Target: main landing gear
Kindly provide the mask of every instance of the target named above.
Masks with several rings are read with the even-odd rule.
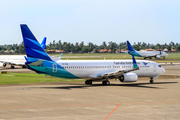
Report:
[[[14,67],[15,66],[11,65],[11,69],[14,69]]]
[[[154,83],[154,82],[153,78],[150,78],[150,83]]]
[[[91,85],[92,84],[92,80],[87,80],[86,79],[85,84],[87,84]]]
[[[110,85],[110,82],[107,80],[103,80],[102,83],[104,85]]]
[[[106,79],[102,81],[102,85],[110,85],[110,81],[107,80],[109,79]],[[85,83],[87,85],[92,85],[92,80],[86,80]]]
[[[108,78],[104,78],[106,79],[102,81],[102,85],[110,85],[110,81],[109,83]]]

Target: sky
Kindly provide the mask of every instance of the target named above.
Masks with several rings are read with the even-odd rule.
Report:
[[[111,41],[118,43],[122,42],[126,42],[128,40],[133,44],[139,42],[144,42],[152,44],[156,44],[158,43],[162,44],[166,43],[168,44],[172,41],[175,43],[180,43],[180,0],[0,0],[0,45],[9,44],[19,44],[23,41],[20,28],[20,24],[27,24],[39,42],[41,42],[44,37],[47,37],[47,45],[54,40],[58,41],[75,43],[84,41],[85,45],[90,42],[95,44],[100,45],[105,41],[107,43]]]

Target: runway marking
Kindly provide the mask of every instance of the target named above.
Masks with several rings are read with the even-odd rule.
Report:
[[[109,115],[104,119],[107,120],[110,116],[121,104],[121,102]]]
[[[127,103],[101,103],[87,104],[73,104],[59,105],[44,105],[30,106],[15,106],[1,107],[0,108],[1,109],[16,108],[30,108],[45,107],[61,107],[76,106],[90,106],[95,105],[93,106],[102,105],[118,105],[116,104],[120,105],[118,104],[124,105],[122,104],[126,105],[131,104],[131,105],[135,104],[133,105],[138,104],[165,104],[169,103],[167,104],[174,103],[180,103],[180,101],[177,101],[173,102],[141,102]]]

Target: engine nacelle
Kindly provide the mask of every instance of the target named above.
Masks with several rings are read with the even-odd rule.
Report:
[[[135,82],[139,79],[138,78],[137,74],[133,73],[125,73],[119,77],[119,80],[122,82]]]
[[[160,55],[156,55],[156,58],[160,58]]]

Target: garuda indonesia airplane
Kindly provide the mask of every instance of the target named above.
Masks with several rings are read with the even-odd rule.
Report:
[[[165,56],[166,57],[169,55],[165,52],[159,51],[135,51],[131,45],[129,41],[127,41],[128,51],[129,54],[132,55],[140,57],[144,57],[144,59],[149,58],[151,59],[153,57],[158,58],[163,57],[165,60]]]
[[[102,81],[103,86],[104,85],[108,85],[110,84],[109,79],[113,78],[118,79],[122,82],[136,82],[138,79],[138,77],[150,77],[150,82],[153,83],[153,79],[157,77],[165,72],[165,69],[162,67],[157,63],[151,61],[139,60],[135,60],[134,56],[132,56],[132,60],[55,60],[51,59],[49,55],[46,53],[37,40],[30,30],[27,25],[23,24],[21,24],[21,29],[27,56],[26,60],[26,64],[28,68],[38,73],[43,74],[44,74],[56,77],[65,78],[79,79],[80,78],[87,79],[84,84],[92,84],[92,82],[97,81]]]

